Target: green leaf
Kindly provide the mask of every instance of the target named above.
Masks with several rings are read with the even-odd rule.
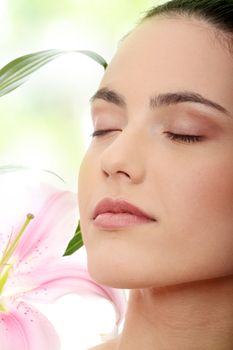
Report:
[[[104,58],[98,54],[92,51],[84,50],[79,50],[81,51],[76,51],[78,52],[88,56],[104,67],[104,69],[106,69],[108,65]]]
[[[5,166],[0,166],[0,175],[3,174],[16,171],[27,170],[32,170],[33,168],[27,166],[19,165],[3,165]],[[53,175],[57,177],[63,182],[65,182],[65,180],[57,174],[55,172],[45,169],[40,169],[43,171]]]
[[[5,166],[0,166],[0,174],[4,174],[10,172],[18,171],[23,170],[27,170],[30,168],[25,166],[11,165],[3,165]]]
[[[80,221],[79,219],[78,226],[77,227],[74,235],[79,235],[77,234],[81,233]]]
[[[41,67],[45,65],[61,55],[74,52],[83,54],[89,57],[95,61],[106,69],[108,63],[100,55],[92,51],[82,50],[60,50],[52,49],[50,50],[45,50],[25,55],[17,58],[10,62],[6,65],[0,70],[0,97],[3,96],[12,91],[27,81],[30,75]]]
[[[82,237],[80,225],[80,220],[79,222],[75,232],[74,237],[70,240],[63,256],[67,256],[72,254],[84,245]]]

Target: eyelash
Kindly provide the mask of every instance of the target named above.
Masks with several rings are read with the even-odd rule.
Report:
[[[203,138],[202,136],[198,135],[192,135],[176,134],[169,132],[165,132],[168,138],[174,141],[181,141],[187,143],[191,143],[200,142]]]
[[[116,131],[118,130],[109,129],[105,129],[107,130],[97,130],[93,132],[90,136],[93,138],[95,137],[99,137],[104,136],[104,134],[108,133],[106,132]]]
[[[180,141],[186,143],[191,143],[200,142],[203,138],[202,136],[198,135],[191,135],[177,134],[169,132],[164,132],[167,136],[167,137],[173,141]],[[109,132],[113,131],[117,131],[118,130],[107,129],[105,130],[97,130],[93,132],[90,136],[94,138],[95,137],[100,137]]]

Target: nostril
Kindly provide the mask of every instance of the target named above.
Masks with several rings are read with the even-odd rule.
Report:
[[[130,177],[131,176],[127,173],[123,171],[119,171],[113,172],[107,171],[103,169],[103,173],[108,177],[109,176],[114,176],[114,174],[121,174],[126,175],[129,179]]]
[[[121,171],[117,171],[117,173],[121,173],[127,176],[128,177],[130,177],[129,174],[125,173],[127,172]]]

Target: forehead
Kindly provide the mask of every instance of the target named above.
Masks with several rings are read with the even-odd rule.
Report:
[[[121,43],[116,54],[109,65],[100,85],[100,87],[108,87],[118,91],[124,95],[130,100],[135,101],[140,101],[152,94],[168,93],[167,92],[191,90],[211,98],[233,110],[232,100],[233,82],[233,59],[216,38],[216,34],[212,27],[206,23],[196,19],[166,18],[155,17],[147,20],[130,33]]]

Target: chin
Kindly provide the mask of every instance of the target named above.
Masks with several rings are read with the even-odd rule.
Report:
[[[90,275],[98,284],[109,287],[119,289],[131,289],[152,288],[150,287],[156,288],[163,287],[164,283],[161,281],[156,281],[149,279],[145,279],[142,274],[137,271],[132,271],[132,269],[127,269],[127,267],[122,265],[114,266],[111,264],[105,264],[101,265],[100,259],[98,262],[89,260],[88,263],[88,270]]]
[[[88,261],[88,271],[90,275],[98,284],[103,285],[114,288],[128,288],[126,287],[125,286],[125,282],[124,284],[121,277],[120,279],[118,273],[114,273],[114,268],[113,270],[112,266],[107,267],[106,265],[104,266],[100,266],[100,264],[93,263]]]
[[[120,271],[119,269],[114,269],[111,265],[107,267],[106,265],[101,267],[99,263],[97,264],[88,262],[88,270],[90,275],[98,284],[106,286],[113,288],[122,289],[127,289],[136,288],[140,285],[141,285],[139,281],[138,282],[133,280],[131,276],[124,271]]]

